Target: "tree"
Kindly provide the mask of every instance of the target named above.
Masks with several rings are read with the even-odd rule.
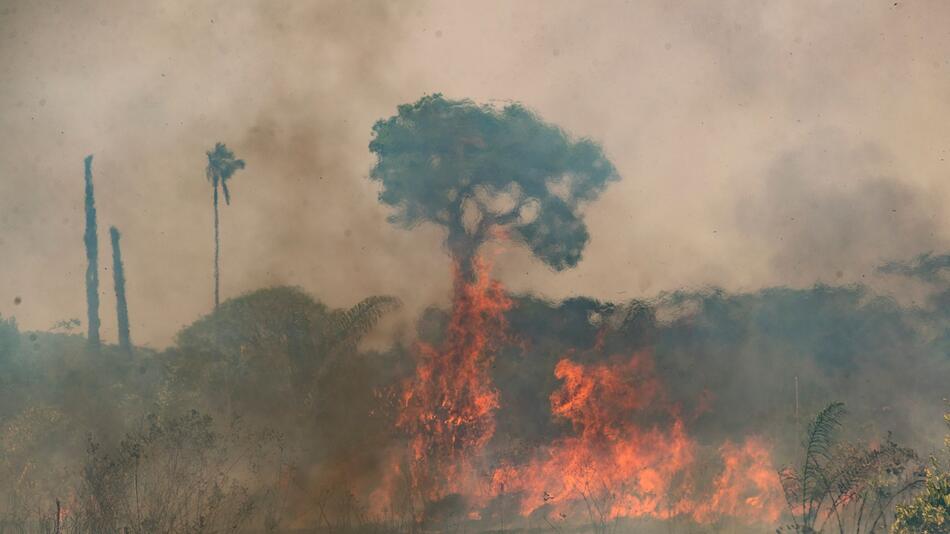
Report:
[[[87,337],[89,346],[95,349],[99,348],[100,342],[99,329],[100,325],[99,312],[98,277],[98,247],[96,213],[91,167],[93,155],[89,155],[84,159],[85,174],[85,226],[84,241],[87,259],[86,282],[88,333]]]
[[[227,148],[225,144],[217,142],[213,150],[207,152],[208,162],[206,169],[206,177],[213,187],[214,229],[215,252],[214,257],[214,300],[215,310],[219,305],[219,282],[220,278],[219,261],[219,215],[218,211],[219,201],[219,188],[223,190],[224,197],[227,205],[230,205],[230,195],[228,185],[228,181],[236,171],[245,168],[245,161],[235,158],[234,153]]]
[[[119,344],[121,349],[129,355],[132,355],[132,346],[130,338],[130,331],[128,311],[125,290],[125,278],[120,246],[120,231],[113,225],[110,229],[110,233],[113,256],[113,270],[114,286],[116,297],[117,321]]]
[[[384,314],[399,305],[398,299],[384,296],[372,296],[348,309],[331,309],[296,287],[274,287],[251,292],[223,302],[218,311],[202,318],[182,330],[177,337],[179,358],[173,358],[172,372],[184,387],[198,391],[210,390],[222,396],[218,399],[229,413],[232,409],[247,416],[273,417],[273,413],[286,411],[288,405],[297,406],[314,392],[314,386],[332,366],[333,360],[351,358],[359,341],[379,320]],[[241,399],[250,399],[245,405]]]
[[[595,199],[609,182],[620,178],[598,145],[587,139],[573,140],[565,131],[544,121],[517,103],[499,109],[465,100],[448,100],[437,94],[421,98],[418,102],[399,106],[397,115],[377,122],[369,149],[378,159],[369,176],[382,184],[380,201],[397,209],[389,221],[408,227],[427,221],[448,228],[446,244],[464,274],[471,278],[477,248],[486,240],[502,232],[524,242],[538,258],[558,271],[577,264],[590,236],[579,212],[581,203]]]

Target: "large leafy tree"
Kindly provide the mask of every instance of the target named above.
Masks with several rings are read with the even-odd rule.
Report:
[[[379,158],[369,176],[383,185],[379,200],[397,209],[389,220],[408,227],[427,221],[448,229],[447,246],[465,274],[470,273],[479,245],[500,232],[525,243],[537,257],[558,271],[577,264],[590,236],[579,212],[581,204],[597,197],[609,182],[618,179],[617,172],[598,145],[587,139],[574,139],[563,130],[545,122],[518,103],[499,108],[476,104],[468,100],[449,100],[437,93],[398,107],[398,114],[374,124],[374,138],[368,148]]]
[[[245,162],[240,159],[236,159],[234,153],[222,143],[217,142],[213,150],[207,152],[208,162],[206,169],[206,176],[213,189],[214,225],[214,242],[215,246],[214,261],[214,303],[216,310],[220,301],[219,294],[220,276],[219,261],[220,251],[219,228],[219,188],[223,191],[226,204],[230,205],[230,195],[228,182],[237,170],[245,169]]]

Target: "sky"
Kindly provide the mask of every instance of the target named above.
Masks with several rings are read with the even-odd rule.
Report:
[[[232,204],[221,208],[222,297],[274,285],[298,285],[332,306],[345,307],[373,294],[397,295],[405,304],[390,331],[402,331],[424,307],[449,303],[452,275],[441,228],[429,225],[404,230],[386,222],[389,209],[377,202],[378,186],[366,177],[374,162],[368,148],[374,121],[394,115],[397,106],[432,93],[499,105],[516,100],[571,133],[600,143],[622,177],[583,210],[592,238],[577,268],[555,273],[514,242],[494,246],[495,275],[510,289],[557,299],[581,294],[607,300],[650,298],[669,290],[715,286],[738,292],[766,287],[861,283],[913,305],[923,290],[877,266],[950,247],[950,100],[950,4],[940,1],[899,1],[383,2],[330,0],[315,2],[160,2],[0,0],[0,237],[0,316],[15,316],[22,330],[46,330],[59,320],[85,319],[82,158],[92,153],[99,223],[103,338],[116,339],[107,227],[121,229],[133,342],[160,348],[212,306],[212,191],[204,176],[205,151],[222,140],[248,165],[231,180]]]

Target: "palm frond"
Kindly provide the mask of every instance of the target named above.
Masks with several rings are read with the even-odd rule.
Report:
[[[805,443],[806,451],[806,468],[809,463],[814,463],[821,459],[828,459],[833,443],[833,434],[841,425],[840,419],[847,413],[842,402],[834,402],[823,408],[809,424]]]
[[[388,296],[374,296],[365,299],[348,310],[335,312],[328,319],[328,328],[327,337],[335,344],[343,343],[357,339],[365,334],[374,327],[385,313],[399,306],[400,302],[397,298]]]
[[[240,159],[228,159],[222,162],[222,167],[221,171],[223,180],[230,179],[233,174],[237,171],[245,168],[245,162]]]
[[[226,203],[230,204],[230,194],[227,186],[227,182],[237,170],[245,169],[245,162],[240,159],[236,159],[234,153],[225,144],[218,142],[212,150],[206,152],[208,159],[208,164],[206,168],[206,177],[215,187],[219,181],[223,185]]]
[[[836,499],[841,500],[850,498],[863,490],[884,474],[896,476],[902,472],[908,462],[917,459],[916,453],[911,449],[900,446],[892,440],[889,433],[883,445],[869,449],[864,449],[853,447],[846,449],[840,462],[841,467],[834,472],[832,476],[837,494]]]
[[[820,411],[815,418],[809,423],[805,443],[805,457],[801,474],[801,501],[803,517],[803,525],[810,526],[828,493],[831,489],[829,478],[823,466],[829,460],[834,440],[834,433],[841,425],[840,421],[846,411],[842,402],[833,402]]]

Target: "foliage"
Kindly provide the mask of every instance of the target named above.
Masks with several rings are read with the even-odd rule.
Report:
[[[804,450],[804,460],[800,469],[786,467],[779,473],[784,493],[793,517],[797,531],[806,533],[814,531],[814,526],[821,508],[827,499],[827,492],[831,490],[823,479],[824,471],[824,464],[830,463],[830,453],[833,442],[832,435],[841,425],[840,418],[845,412],[843,403],[832,403],[821,410],[809,424],[803,444]]]
[[[500,109],[463,100],[449,100],[436,93],[414,103],[399,106],[397,115],[377,122],[373,129],[375,137],[368,148],[379,158],[370,176],[383,184],[380,201],[397,209],[390,221],[409,227],[426,221],[448,228],[448,246],[457,259],[468,261],[482,242],[501,228],[508,234],[525,242],[533,253],[553,268],[560,270],[576,265],[589,236],[579,212],[580,203],[595,199],[609,182],[619,179],[617,173],[598,145],[587,139],[573,140],[560,128],[544,122],[520,104],[510,104]]]
[[[841,418],[846,414],[843,403],[835,402],[822,409],[809,424],[803,444],[804,457],[800,468],[786,467],[780,471],[780,478],[793,522],[782,529],[804,534],[819,532],[831,520],[842,534],[847,530],[857,534],[878,532],[885,528],[896,502],[905,497],[920,485],[922,476],[914,451],[896,444],[889,435],[880,445],[870,447],[838,442],[836,435],[841,426]]]
[[[889,262],[877,269],[881,272],[891,274],[897,274],[920,279],[924,281],[936,283],[940,281],[943,274],[950,274],[950,254],[934,254],[932,251],[921,254],[912,260],[900,262],[896,261]]]
[[[377,323],[384,313],[398,306],[398,299],[382,296],[370,297],[348,309],[330,309],[295,287],[276,287],[255,291],[227,301],[216,311],[182,330],[177,337],[177,348],[171,353],[168,363],[175,386],[219,401],[218,408],[228,413],[241,413],[246,417],[268,419],[275,413],[284,413],[312,395],[316,383],[337,358],[348,357],[355,353],[357,341]],[[210,386],[212,393],[205,391]]]
[[[897,534],[945,534],[950,533],[950,464],[943,467],[937,458],[933,458],[930,466],[927,470],[924,490],[909,503],[898,506],[893,532]],[[944,415],[945,424],[950,428],[950,413]],[[950,435],[946,435],[946,441],[947,452],[950,453]]]
[[[943,534],[950,533],[950,472],[936,465],[927,470],[927,475],[924,491],[909,504],[899,506],[893,531],[902,534]]]
[[[11,360],[19,347],[20,341],[20,337],[17,324],[14,318],[4,318],[0,315],[0,366]]]
[[[235,158],[234,153],[223,143],[218,142],[213,149],[207,152],[208,163],[206,169],[206,177],[215,189],[220,185],[223,191],[226,203],[230,205],[230,195],[228,182],[236,171],[246,168],[243,160]]]

